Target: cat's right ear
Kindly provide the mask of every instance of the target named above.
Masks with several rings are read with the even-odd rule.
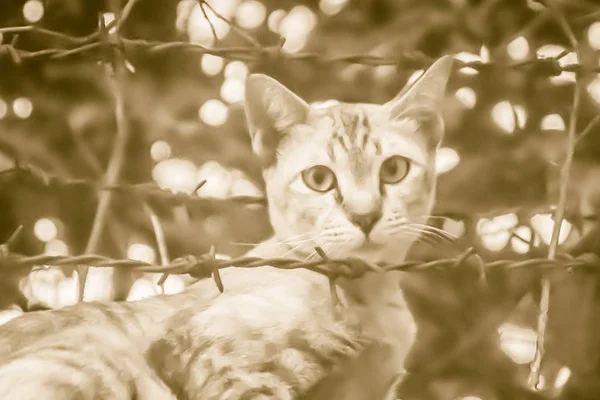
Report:
[[[305,122],[310,106],[290,90],[274,79],[262,74],[252,74],[246,79],[244,108],[254,151],[261,160],[265,166],[270,165],[275,161],[276,151],[282,136],[289,133],[289,129],[294,125]]]

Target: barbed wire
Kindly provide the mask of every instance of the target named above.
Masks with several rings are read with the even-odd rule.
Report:
[[[40,168],[30,165],[21,164],[17,162],[13,168],[0,171],[0,180],[5,177],[9,176],[19,182],[29,182],[46,187],[55,187],[63,189],[70,188],[85,188],[96,191],[101,191],[108,190],[139,197],[144,199],[153,198],[160,200],[169,205],[179,205],[193,203],[207,204],[216,202],[223,203],[229,202],[252,205],[265,205],[265,198],[257,196],[231,196],[223,199],[206,197],[199,196],[196,192],[202,188],[207,181],[200,181],[193,190],[189,193],[180,192],[176,193],[162,188],[155,183],[140,183],[132,184],[122,183],[110,185],[81,178],[67,178],[47,173]]]
[[[215,197],[205,196],[197,193],[208,181],[202,180],[189,192],[176,192],[160,187],[156,182],[108,184],[85,178],[71,178],[49,173],[34,165],[22,163],[17,160],[14,167],[6,169],[0,171],[0,183],[5,184],[9,182],[20,183],[30,183],[39,187],[54,188],[59,190],[78,189],[85,189],[96,192],[103,191],[112,191],[119,194],[131,196],[143,200],[157,200],[168,206],[193,205],[195,204],[201,207],[207,207],[219,205],[225,207],[232,204],[262,207],[266,206],[267,201],[265,197],[254,195],[234,195],[226,197]],[[552,205],[542,204],[537,206],[525,208],[521,206],[502,208],[494,208],[476,213],[471,212],[467,213],[452,208],[440,207],[432,217],[434,219],[445,219],[461,221],[466,218],[492,218],[502,215],[527,211],[527,215],[548,214],[552,215],[556,208]],[[567,220],[574,221],[580,218],[579,214],[571,210],[567,215]]]
[[[105,25],[100,24],[97,32],[84,36],[73,36],[60,32],[33,26],[20,26],[0,28],[0,34],[14,34],[13,39],[10,43],[0,44],[0,58],[8,57],[18,65],[25,61],[45,57],[52,59],[60,59],[83,53],[101,60],[109,49],[119,50],[125,53],[142,52],[149,54],[158,54],[173,51],[185,51],[218,56],[242,61],[279,60],[310,62],[322,64],[360,64],[366,66],[401,66],[411,69],[426,68],[434,62],[435,58],[430,57],[419,51],[406,52],[395,57],[384,57],[371,54],[348,54],[331,56],[316,52],[284,52],[284,40],[275,45],[263,46],[254,41],[248,46],[217,47],[211,48],[190,42],[178,41],[154,41],[127,38],[120,35],[112,35],[110,40],[106,39],[108,31],[122,25],[122,21]],[[547,76],[557,76],[564,72],[583,73],[581,72],[600,73],[600,66],[589,66],[578,63],[561,64],[559,60],[569,52],[566,51],[555,57],[539,57],[517,62],[507,63],[494,60],[478,60],[468,61],[457,59],[457,64],[461,67],[467,67],[480,71],[489,68],[530,69],[539,74]],[[68,44],[63,48],[52,48],[33,51],[26,50],[18,47],[18,35],[23,33],[34,33],[58,39]]]
[[[330,258],[319,246],[314,249],[321,258],[309,261],[287,258],[266,258],[245,256],[229,259],[218,258],[213,246],[209,252],[199,256],[189,255],[177,258],[165,265],[157,265],[139,260],[127,259],[117,259],[95,254],[71,255],[53,255],[47,254],[28,256],[13,252],[10,248],[19,237],[23,227],[19,227],[7,241],[0,245],[0,269],[29,268],[40,266],[73,266],[88,265],[96,267],[117,268],[131,268],[141,272],[171,274],[187,274],[196,278],[213,278],[221,292],[225,290],[218,270],[231,267],[244,268],[254,268],[266,266],[287,270],[306,269],[322,274],[333,280],[340,278],[357,279],[369,272],[381,272],[400,271],[409,272],[433,269],[455,269],[466,263],[470,259],[475,259],[481,282],[486,282],[487,271],[494,269],[512,270],[534,268],[549,271],[560,269],[567,270],[578,268],[599,268],[600,258],[591,252],[575,257],[565,254],[558,254],[556,259],[540,258],[530,258],[526,260],[499,260],[485,263],[472,247],[456,257],[425,262],[419,260],[402,262],[394,264],[374,264],[358,257]]]

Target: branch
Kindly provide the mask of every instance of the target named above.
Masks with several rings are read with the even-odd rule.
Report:
[[[567,151],[567,155],[560,172],[560,183],[559,196],[556,213],[554,215],[554,223],[553,230],[549,247],[548,258],[550,261],[556,259],[559,237],[562,224],[565,214],[570,174],[577,142],[577,118],[579,113],[580,101],[580,83],[576,81],[573,94],[573,105],[571,111],[568,130]],[[530,387],[535,390],[539,389],[540,380],[541,366],[545,350],[545,343],[548,320],[551,284],[549,277],[543,277],[542,282],[540,305],[540,313],[538,317],[536,352],[530,368],[530,374],[528,382]],[[553,6],[553,2],[548,1],[554,15],[560,24],[571,45],[576,52],[580,50],[575,36],[566,19],[559,8]]]
[[[125,22],[127,21],[130,16],[133,9],[138,0],[129,0],[126,4],[121,12],[120,17],[117,19],[116,17],[116,25],[115,27],[116,33],[120,33]]]
[[[245,31],[236,25],[228,19],[218,12],[205,0],[197,0],[199,5],[210,24],[210,22],[203,7],[204,4],[215,16],[228,24],[234,32],[235,32],[250,43],[251,43],[253,47],[261,47],[260,43],[253,37]],[[211,23],[211,27],[214,33],[214,28]],[[215,37],[216,39],[216,32]]]
[[[119,50],[113,50],[111,63],[104,63],[115,101],[115,115],[117,132],[114,145],[105,176],[106,185],[113,185],[118,183],[126,154],[126,148],[130,133],[125,110],[126,86],[126,69],[124,57]],[[97,251],[99,246],[107,218],[108,212],[112,199],[112,191],[103,191],[100,195],[89,239],[85,249],[85,253],[93,253]],[[88,273],[88,266],[80,266],[79,271],[79,301],[83,301]],[[125,8],[129,13],[136,0],[129,0]],[[118,31],[112,33],[108,32],[109,38],[114,34],[114,39],[118,40]]]

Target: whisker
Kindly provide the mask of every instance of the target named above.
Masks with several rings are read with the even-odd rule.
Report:
[[[411,225],[405,225],[399,230],[402,231],[411,232],[420,236],[424,238],[428,238],[436,243],[443,241],[455,244],[455,239],[448,237],[452,235],[444,235],[440,233],[433,230],[429,230],[419,227]]]
[[[414,228],[419,229],[425,232],[435,233],[439,235],[441,237],[447,240],[452,239],[452,241],[458,240],[460,238],[459,237],[444,230],[439,228],[427,225],[414,223],[410,223],[406,225]]]
[[[304,244],[309,241],[315,241],[320,237],[314,237],[309,239],[301,241],[296,243],[296,245],[282,255],[281,258],[285,258],[288,254],[292,253],[302,246]]]
[[[456,221],[456,219],[449,217],[445,216],[427,215],[412,215],[411,217],[421,218],[434,219],[445,220],[449,220]]]
[[[428,237],[424,237],[419,234],[416,234],[412,232],[408,231],[401,231],[400,233],[399,231],[399,236],[403,236],[412,240],[414,240],[414,243],[418,243],[426,245],[430,247],[434,247],[438,243],[432,239]]]
[[[292,236],[291,236],[282,240],[274,242],[262,242],[258,243],[236,242],[230,242],[231,244],[245,246],[255,246],[260,244],[263,245],[277,245],[286,244],[290,242],[292,242],[303,237],[314,234],[313,232],[307,232]]]
[[[443,239],[447,240],[449,239],[445,236],[437,232],[416,227],[410,227],[408,226],[404,228],[404,229],[408,230],[433,237],[443,240]]]
[[[289,237],[280,241],[274,242],[246,243],[248,242],[230,242],[230,244],[242,246],[246,246],[250,247],[260,245],[270,245],[275,246],[283,244],[290,244],[300,238],[313,234],[313,232],[306,232],[300,234]],[[308,241],[313,238],[309,238],[305,240]]]
[[[439,238],[430,236],[424,236],[423,237],[422,232],[413,231],[409,230],[400,230],[397,234],[403,235],[408,238],[415,239],[416,242],[427,244],[433,247],[433,246],[438,244],[439,242]]]
[[[261,243],[253,243],[235,242],[230,242],[230,244],[240,246],[247,246],[251,247],[259,245]]]

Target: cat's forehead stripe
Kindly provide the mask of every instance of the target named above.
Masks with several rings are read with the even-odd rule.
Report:
[[[327,154],[334,163],[339,161],[338,158],[343,153],[347,163],[347,167],[349,171],[356,179],[361,180],[367,175],[369,161],[372,151],[377,155],[382,154],[381,145],[376,138],[371,138],[371,125],[367,111],[360,105],[338,104],[322,110],[318,115],[322,121],[327,119],[332,122],[329,126],[331,138],[326,147]]]

